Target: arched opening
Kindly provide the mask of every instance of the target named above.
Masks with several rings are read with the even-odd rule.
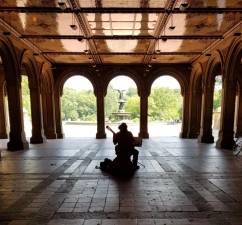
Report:
[[[151,92],[148,101],[148,110],[149,132],[150,136],[179,136],[181,130],[181,126],[183,107],[183,103],[182,105],[183,99],[181,93],[181,87],[179,83],[176,79],[171,76],[164,75],[158,78],[154,81],[151,88]]]
[[[220,129],[220,125],[221,109],[222,91],[222,75],[220,74],[216,74],[214,78],[214,84],[213,101],[213,109],[212,126],[212,130],[215,142],[218,137],[218,133]]]
[[[8,107],[8,102],[6,84],[5,77],[5,73],[1,56],[0,57],[0,139],[6,139],[8,138],[9,130],[9,124]]]
[[[65,81],[63,88],[63,94],[61,98],[61,113],[63,130],[66,137],[94,137],[96,133],[97,128],[96,115],[96,99],[93,90],[93,85],[88,79],[83,76],[79,75],[74,75]]]
[[[134,136],[138,136],[139,128],[140,106],[140,99],[137,92],[137,87],[135,83],[132,79],[127,76],[123,75],[119,75],[111,80],[109,84],[107,89],[107,93],[105,97],[105,123],[113,128],[117,133],[119,124],[123,122],[127,123],[128,127],[128,130],[132,132]],[[107,131],[107,136],[111,137],[112,133]]]
[[[235,106],[235,113],[234,128],[235,136],[236,138],[241,137],[242,137],[242,50],[241,50],[237,59],[235,68],[237,68],[236,73],[237,73],[236,76],[238,80],[237,85],[236,97]]]
[[[25,134],[27,138],[30,138],[32,135],[32,118],[31,113],[32,115],[31,108],[30,92],[29,83],[29,79],[27,74],[24,69],[21,73],[21,85],[22,103],[23,110],[24,128]]]

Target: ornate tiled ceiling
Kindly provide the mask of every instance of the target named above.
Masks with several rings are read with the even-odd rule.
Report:
[[[53,63],[73,63],[77,64],[88,63],[104,64],[121,63],[190,63],[206,52],[213,43],[224,39],[229,32],[242,32],[241,22],[242,18],[242,0],[128,0],[0,0],[0,29],[10,31],[36,51],[44,56]]]

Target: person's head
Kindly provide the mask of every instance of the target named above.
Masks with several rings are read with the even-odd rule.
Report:
[[[127,131],[127,124],[125,123],[121,123],[118,128],[119,128],[120,131]]]

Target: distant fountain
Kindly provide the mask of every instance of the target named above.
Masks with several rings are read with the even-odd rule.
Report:
[[[119,104],[118,108],[118,112],[115,112],[111,114],[114,116],[115,120],[121,121],[124,120],[129,120],[130,118],[131,113],[127,112],[126,113],[124,107],[126,100],[125,102],[124,95],[125,90],[114,89],[117,90],[119,92],[119,96],[118,103]]]

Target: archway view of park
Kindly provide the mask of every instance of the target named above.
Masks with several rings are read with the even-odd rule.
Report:
[[[218,138],[218,134],[220,127],[221,106],[222,90],[222,76],[220,75],[216,75],[218,76],[215,76],[214,88],[213,101],[213,112],[212,125],[212,129],[215,142]]]
[[[120,123],[124,122],[128,124],[128,129],[136,136],[138,136],[139,130],[140,106],[140,99],[137,92],[137,87],[135,83],[132,79],[127,76],[123,75],[119,75],[111,80],[108,86],[107,90],[107,94],[105,98],[105,123],[110,126],[116,132],[118,131],[118,127]],[[107,136],[109,137],[113,136],[111,132],[107,131]]]
[[[25,134],[28,139],[31,137],[32,133],[32,119],[30,95],[29,82],[28,76],[24,74],[22,74],[21,77],[21,82],[22,100],[23,110],[24,128]],[[8,116],[7,117],[8,119]]]
[[[65,137],[95,137],[97,129],[96,116],[96,98],[94,94],[93,87],[90,81],[86,78],[82,76],[71,76],[65,83],[63,89],[63,94],[61,98],[61,105],[63,133],[64,133]]]
[[[85,76],[75,75],[66,80],[63,87],[63,93],[61,99],[61,112],[63,130],[65,137],[94,137],[97,131],[96,108],[96,98],[93,91],[93,85]],[[148,102],[148,130],[150,137],[165,136],[179,136],[181,130],[181,126],[183,107],[183,99],[179,82],[175,78],[165,75],[158,78],[153,82]],[[137,92],[137,87],[134,81],[127,76],[121,75],[111,80],[107,88],[107,93],[105,97],[105,124],[111,126],[114,131],[118,131],[118,125],[122,122],[126,122],[131,132],[138,137],[139,130],[140,108],[140,98]],[[222,82],[222,75],[215,76],[213,100],[213,113],[212,126],[214,139],[217,140],[220,123],[221,98]],[[22,80],[21,84],[22,88],[23,110],[24,116],[24,125],[26,137],[30,138],[32,132],[30,95],[29,90],[28,77],[22,74]],[[111,137],[113,133],[106,131],[107,137]]]
[[[161,76],[154,81],[151,88],[151,92],[148,101],[148,118],[149,124],[148,128],[150,136],[178,136],[181,130],[182,112],[182,101],[181,90],[180,85],[176,79],[170,76]]]

